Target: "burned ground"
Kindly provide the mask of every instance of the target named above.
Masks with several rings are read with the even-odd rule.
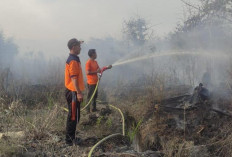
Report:
[[[109,106],[109,103],[121,109],[125,116],[126,132],[126,137],[118,136],[108,140],[101,144],[94,152],[94,156],[122,156],[126,157],[135,156],[227,156],[231,154],[230,147],[231,132],[230,123],[232,118],[231,111],[230,91],[222,86],[217,88],[217,91],[211,91],[209,100],[203,101],[198,100],[191,102],[193,98],[193,89],[188,86],[181,85],[166,88],[162,88],[162,96],[159,92],[151,98],[149,94],[142,94],[151,91],[149,89],[142,87],[139,92],[133,88],[128,88],[122,92],[118,91],[117,89],[107,92],[101,89],[103,101],[98,101],[99,112],[88,114],[83,111],[81,119],[77,129],[77,136],[82,138],[83,142],[80,146],[67,147],[64,142],[65,126],[67,112],[62,108],[66,105],[60,103],[53,97],[54,101],[41,106],[28,107],[21,101],[12,101],[9,106],[3,98],[1,100],[1,124],[0,128],[1,136],[1,152],[2,156],[10,156],[14,155],[19,156],[77,156],[87,156],[92,146],[106,136],[116,133],[122,133],[122,120],[119,112]],[[20,137],[14,137],[10,134],[14,134]],[[136,93],[134,98],[133,93]]]

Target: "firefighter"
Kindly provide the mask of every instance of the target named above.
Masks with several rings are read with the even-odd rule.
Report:
[[[85,90],[84,84],[82,71],[81,64],[80,60],[78,56],[80,54],[81,48],[81,44],[82,42],[74,38],[69,40],[67,45],[70,51],[69,56],[66,62],[65,69],[65,86],[66,88],[65,95],[68,105],[68,110],[69,110],[67,119],[66,128],[66,144],[70,146],[74,144],[80,144],[81,140],[80,138],[75,139],[75,136],[76,126],[80,119],[80,104],[83,100],[83,96],[82,92]]]
[[[87,60],[85,68],[86,68],[87,84],[88,89],[87,102],[89,101],[92,96],[96,87],[98,80],[98,76],[97,74],[101,72],[101,70],[96,60],[97,56],[96,50],[94,49],[89,49],[88,53],[89,59]],[[89,105],[86,109],[88,113],[92,111],[93,112],[94,112],[98,111],[96,105],[96,101],[98,94],[98,89],[95,94],[91,103],[92,103],[92,110],[90,110],[90,106]],[[104,68],[109,69],[112,67],[111,65]]]

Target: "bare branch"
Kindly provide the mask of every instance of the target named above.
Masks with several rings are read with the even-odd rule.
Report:
[[[200,11],[203,11],[201,9],[195,6],[194,5],[187,2],[183,0],[181,0],[182,2],[188,6],[189,6]]]
[[[207,14],[209,13],[207,12],[206,11],[201,9],[202,8],[197,7],[192,4],[189,4],[191,3],[184,1],[186,0],[181,0],[182,2],[188,6],[189,6],[199,11],[199,12],[203,12]],[[222,18],[226,20],[227,20],[227,21],[232,23],[232,20],[224,16],[218,15],[220,14],[215,13],[214,15],[220,18]],[[225,11],[226,11],[226,10],[225,9]]]

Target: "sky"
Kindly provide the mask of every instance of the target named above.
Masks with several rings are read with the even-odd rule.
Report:
[[[162,37],[164,36],[174,29],[178,22],[183,21],[183,12],[184,4],[179,0],[0,0],[0,30],[6,38],[12,38],[19,48],[19,51],[23,53],[34,52],[42,52],[50,56],[67,52],[67,41],[74,37],[88,42],[92,38],[104,38],[110,36],[117,39],[122,39],[122,31],[123,21],[130,19],[132,17],[139,16],[145,18],[150,25],[152,25],[156,35]]]

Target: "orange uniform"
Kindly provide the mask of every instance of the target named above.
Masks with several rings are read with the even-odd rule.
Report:
[[[77,80],[78,86],[81,91],[84,91],[85,88],[83,78],[82,70],[80,60],[78,56],[71,54],[70,54],[66,62],[65,69],[65,87],[71,91],[76,91],[72,82],[71,78],[76,78]]]
[[[89,71],[92,72],[97,71],[97,70],[99,67],[97,61],[89,59],[86,63],[86,73]],[[97,74],[92,74],[88,75],[86,74],[87,76],[87,82],[90,86],[91,85],[97,84],[98,80],[98,78]]]

